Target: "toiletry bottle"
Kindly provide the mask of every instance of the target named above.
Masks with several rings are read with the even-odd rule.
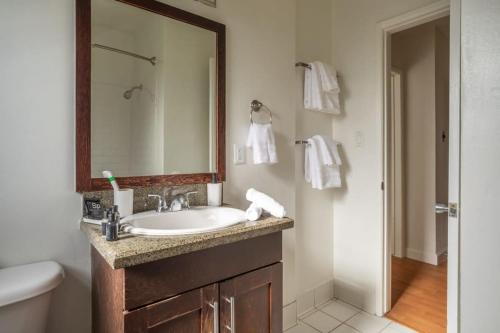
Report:
[[[207,202],[209,206],[221,206],[222,204],[222,193],[223,195],[222,188],[222,183],[218,183],[216,174],[214,173],[211,178],[211,183],[207,184]]]
[[[110,216],[111,217],[108,223],[107,222],[106,235],[106,240],[109,241],[116,241],[118,238],[118,230],[119,226],[120,216],[118,212],[118,206],[115,205],[113,208],[112,213]]]
[[[105,210],[105,217],[106,221],[102,221],[101,224],[101,232],[102,236],[106,237],[107,227],[108,223],[112,220],[112,216],[113,210],[112,208],[108,208],[106,209]]]

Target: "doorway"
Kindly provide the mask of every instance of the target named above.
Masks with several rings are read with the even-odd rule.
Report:
[[[388,62],[390,70],[388,77],[388,168],[389,202],[387,216],[389,224],[390,263],[390,310],[386,316],[420,332],[435,333],[447,332],[447,243],[448,238],[447,221],[448,191],[449,83],[450,51],[450,17],[446,16],[391,34],[388,52]],[[436,203],[442,208],[435,211]]]

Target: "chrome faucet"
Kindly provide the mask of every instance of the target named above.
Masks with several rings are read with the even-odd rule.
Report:
[[[174,195],[169,204],[167,202],[165,191],[163,195],[149,194],[148,197],[158,198],[158,205],[156,211],[159,213],[166,211],[171,212],[175,212],[180,211],[184,209],[190,209],[190,205],[189,196],[198,192],[196,191],[192,191],[178,194]]]
[[[189,196],[198,192],[196,191],[192,191],[188,192],[175,195],[172,199],[169,206],[168,210],[172,212],[179,211],[185,209],[190,209],[190,207]]]
[[[153,197],[158,199],[158,205],[156,210],[159,214],[160,213],[168,208],[167,207],[166,201],[164,196],[160,195],[152,194],[148,194],[148,197]]]

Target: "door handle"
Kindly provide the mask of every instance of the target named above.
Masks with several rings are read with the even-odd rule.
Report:
[[[449,208],[447,204],[437,203],[435,205],[435,210],[436,214],[440,214],[447,213],[449,212]]]
[[[209,303],[208,304],[213,310],[213,323],[214,321],[213,333],[219,333],[219,305],[217,301],[216,300],[213,304]]]
[[[229,332],[234,333],[236,333],[235,326],[235,301],[234,297],[229,297],[231,298],[224,297],[224,300],[230,304],[230,325],[225,325],[225,328],[229,330]]]

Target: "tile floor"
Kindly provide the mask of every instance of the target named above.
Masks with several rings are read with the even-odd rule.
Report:
[[[303,315],[299,318],[297,326],[291,328],[284,333],[381,333],[415,333],[417,332],[392,321],[386,318],[381,318],[367,313],[350,305],[338,300],[334,300]]]

